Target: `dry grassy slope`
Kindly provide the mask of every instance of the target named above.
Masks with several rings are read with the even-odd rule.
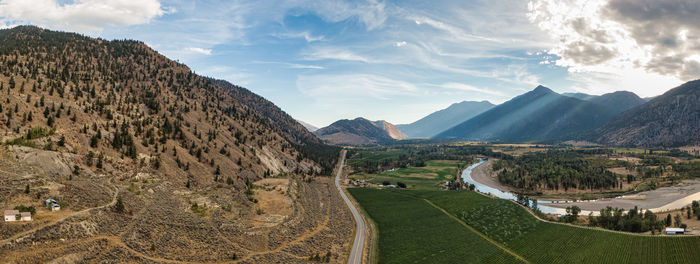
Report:
[[[21,138],[33,127],[53,127],[56,131],[47,137],[20,142],[33,147],[10,145],[0,147],[2,164],[8,171],[0,170],[3,195],[0,199],[3,208],[23,204],[41,208],[41,199],[57,198],[66,205],[61,215],[40,210],[42,220],[29,224],[0,224],[0,230],[8,230],[0,239],[11,239],[0,244],[0,251],[11,253],[0,258],[3,263],[18,260],[47,262],[68,255],[72,261],[109,260],[160,262],[181,261],[189,262],[230,260],[233,252],[246,263],[258,259],[305,259],[310,253],[332,250],[335,257],[344,249],[332,245],[342,245],[349,240],[352,225],[338,196],[328,187],[330,180],[313,178],[336,159],[336,148],[327,148],[277,107],[249,91],[194,74],[185,66],[164,57],[142,43],[133,41],[107,41],[31,27],[18,27],[0,32],[0,136],[3,141]],[[246,193],[246,182],[254,182],[267,176],[290,178],[295,186],[288,194],[293,200],[293,212],[276,225],[259,229],[253,224],[258,206]],[[115,193],[125,201],[125,213],[114,212]],[[192,203],[206,206],[201,215],[194,214]],[[26,185],[31,186],[29,194],[23,192]],[[299,239],[311,239],[315,243],[305,243]],[[62,136],[66,144],[58,146]]]
[[[49,138],[56,143],[62,135],[66,137],[66,147],[57,147],[57,151],[73,151],[82,156],[91,151],[104,154],[111,161],[128,165],[139,165],[142,157],[146,157],[140,170],[150,170],[165,175],[172,181],[184,185],[188,179],[199,185],[214,184],[216,166],[223,173],[218,182],[224,182],[230,175],[241,188],[245,178],[260,178],[269,169],[279,169],[279,166],[264,166],[259,156],[268,153],[286,170],[309,174],[320,169],[313,161],[302,158],[290,142],[275,131],[262,123],[250,107],[241,103],[207,79],[195,75],[185,66],[172,61],[152,50],[142,43],[130,41],[107,42],[64,33],[49,32],[31,27],[3,31],[2,40],[0,78],[3,88],[0,93],[3,109],[0,125],[4,140],[19,137],[32,127],[48,126],[44,111],[48,108],[48,116],[53,116],[56,133]],[[127,145],[118,150],[112,147],[112,140],[124,122],[134,140],[136,158],[130,160]],[[102,137],[94,148],[90,146],[90,139],[99,132]],[[161,165],[157,170],[151,163],[159,158]],[[24,116],[32,112],[32,120],[28,121]],[[10,80],[14,81],[14,88],[10,88]]]

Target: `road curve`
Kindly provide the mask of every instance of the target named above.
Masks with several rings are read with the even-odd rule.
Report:
[[[361,264],[363,257],[363,253],[366,229],[365,223],[359,211],[349,199],[341,187],[340,182],[346,154],[345,149],[342,152],[341,162],[335,180],[335,185],[342,198],[345,202],[349,208],[353,216],[354,220],[356,224],[355,237],[350,254],[348,260],[348,264]]]

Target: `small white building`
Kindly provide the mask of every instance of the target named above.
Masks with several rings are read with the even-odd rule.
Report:
[[[669,235],[683,234],[687,231],[685,229],[681,228],[675,228],[667,227],[665,230],[666,234]]]
[[[5,210],[4,213],[4,221],[7,222],[13,222],[19,220],[17,217],[21,213],[17,210]]]
[[[30,212],[20,212],[17,210],[5,210],[4,213],[4,218],[5,222],[26,221],[32,221],[32,216]]]
[[[56,200],[52,199],[47,199],[45,202],[45,204],[50,211],[59,211],[61,208],[59,204],[58,204]]]
[[[20,220],[23,221],[32,221],[32,216],[30,212],[21,212],[20,215]]]

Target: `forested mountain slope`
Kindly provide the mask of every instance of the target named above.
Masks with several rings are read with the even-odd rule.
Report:
[[[695,80],[674,88],[644,104],[619,115],[597,130],[599,142],[606,144],[628,146],[651,147],[673,147],[700,144],[700,102],[700,80]]]
[[[576,138],[583,133],[596,128],[608,121],[615,114],[609,109],[600,105],[566,96],[560,95],[545,87],[539,85],[536,89],[516,97],[444,132],[439,134],[434,138],[443,139],[459,139],[470,140],[523,142],[524,141],[544,141]]]

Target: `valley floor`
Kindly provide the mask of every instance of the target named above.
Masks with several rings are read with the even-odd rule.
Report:
[[[696,263],[700,256],[700,236],[649,236],[628,234],[540,221],[519,205],[506,200],[491,198],[470,191],[434,191],[384,190],[365,188],[356,188],[348,190],[359,202],[366,212],[377,224],[379,240],[379,263],[421,263],[427,261],[434,263],[508,263],[518,262],[539,263]]]
[[[687,206],[694,200],[700,200],[700,181],[696,180],[686,180],[676,185],[668,187],[662,187],[652,190],[622,196],[613,198],[601,198],[596,200],[565,203],[555,203],[547,204],[547,206],[559,208],[565,208],[571,206],[577,206],[583,210],[596,212],[609,206],[615,208],[622,208],[626,210],[632,209],[636,206],[640,209],[649,209],[655,212],[665,212],[678,209]],[[506,192],[513,192],[511,188],[500,183],[491,168],[491,161],[489,160],[473,169],[471,176],[477,182],[496,189]]]

